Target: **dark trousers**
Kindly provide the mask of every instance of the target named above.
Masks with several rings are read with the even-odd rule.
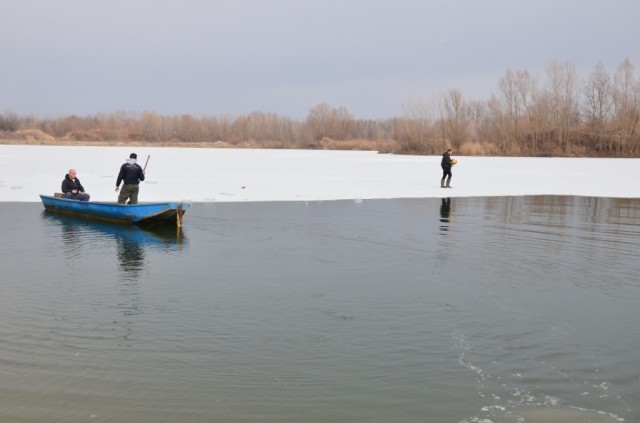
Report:
[[[75,194],[71,192],[67,192],[66,194],[65,192],[65,198],[68,199],[76,200],[81,201],[89,201],[90,197],[90,195],[85,193],[81,193],[79,192]]]
[[[137,204],[138,202],[139,185],[124,185],[120,191],[118,198],[118,204],[125,204],[126,200],[129,199],[128,204]]]
[[[448,175],[448,177],[450,180],[452,176],[451,169],[450,167],[443,167],[443,173],[442,180],[444,180]]]

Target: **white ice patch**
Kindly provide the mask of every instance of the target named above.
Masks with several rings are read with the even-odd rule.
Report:
[[[482,407],[481,411],[491,411],[493,410],[506,411],[506,407],[499,405],[493,405],[491,406],[486,406]]]
[[[165,201],[180,193],[200,202],[207,190],[236,185],[235,181],[242,180],[244,186],[261,187],[252,190],[246,201],[333,200],[348,199],[464,197],[528,195],[572,195],[631,198],[640,197],[640,159],[598,159],[511,157],[465,157],[464,165],[457,170],[455,189],[444,192],[440,187],[440,156],[411,156],[348,151],[240,149],[209,149],[146,147],[137,153],[143,156],[151,153],[157,159],[153,168],[154,175],[162,175],[162,191],[142,193],[143,201]],[[58,189],[61,178],[70,166],[68,157],[73,157],[73,166],[80,171],[82,182],[96,201],[110,201],[116,178],[114,174],[131,150],[127,147],[0,145],[0,167],[4,177],[20,175],[25,187],[24,191],[3,192],[0,201],[21,201],[22,197],[38,203],[38,194]],[[182,164],[175,164],[175,154],[180,154]],[[28,165],[16,157],[29,157]],[[229,196],[225,201],[239,201],[237,197]],[[36,169],[45,176],[33,174]],[[502,180],[500,184],[492,183],[497,179]]]

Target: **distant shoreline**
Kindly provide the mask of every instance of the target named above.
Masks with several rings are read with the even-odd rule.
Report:
[[[138,141],[93,141],[49,140],[14,140],[0,139],[0,145],[46,146],[76,146],[89,147],[93,146],[100,147],[155,147],[198,148],[243,148],[219,141],[215,142],[172,142],[168,141],[162,142]]]

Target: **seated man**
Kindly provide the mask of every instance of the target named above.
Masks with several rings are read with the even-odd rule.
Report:
[[[65,196],[65,198],[70,199],[82,201],[89,201],[90,195],[85,192],[84,188],[76,176],[76,169],[70,169],[67,175],[66,174],[61,186],[61,189]]]

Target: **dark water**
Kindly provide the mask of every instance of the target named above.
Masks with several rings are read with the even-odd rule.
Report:
[[[185,216],[183,230],[158,231],[88,222],[46,214],[39,203],[1,203],[0,351],[0,422],[544,422],[640,422],[640,200],[542,196],[536,197],[353,201],[291,203],[193,204]]]

